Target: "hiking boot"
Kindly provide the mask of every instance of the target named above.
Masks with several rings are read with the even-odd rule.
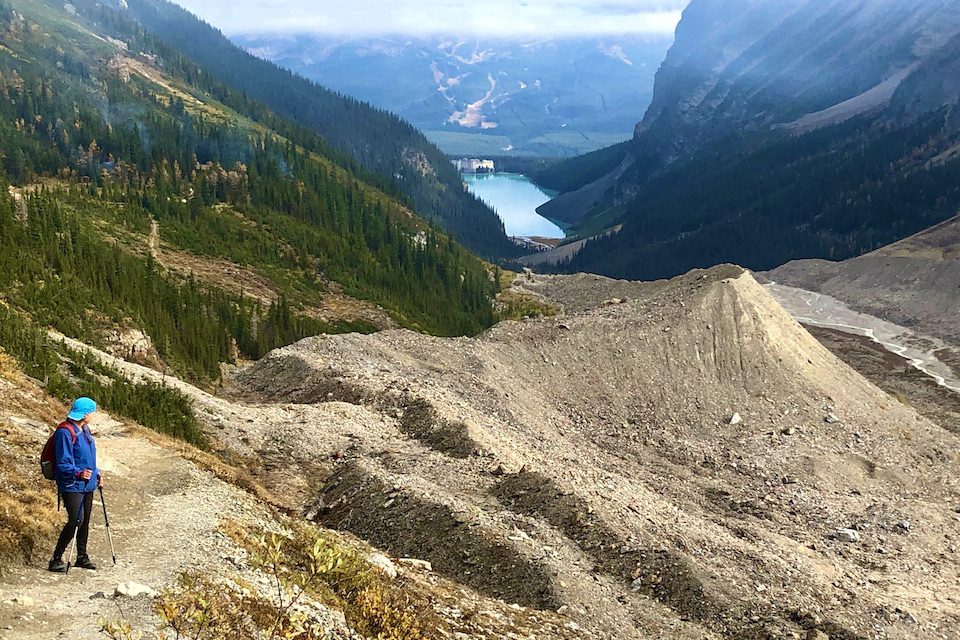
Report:
[[[78,557],[73,567],[90,570],[96,570],[97,566],[92,563],[88,555],[84,555]]]
[[[59,558],[54,558],[49,561],[48,567],[48,571],[58,573],[66,573],[68,568],[66,563],[65,563]]]

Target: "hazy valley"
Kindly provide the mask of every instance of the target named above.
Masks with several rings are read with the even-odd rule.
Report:
[[[663,36],[626,36],[546,39],[434,37],[337,38],[306,35],[248,34],[233,39],[251,52],[334,89],[398,114],[425,132],[426,136],[451,155],[512,155],[567,157],[629,139],[637,116],[648,105],[652,94],[653,76],[671,41]],[[394,79],[384,84],[383,77]]]

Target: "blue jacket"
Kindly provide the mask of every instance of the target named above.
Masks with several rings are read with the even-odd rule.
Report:
[[[57,429],[54,438],[54,458],[56,465],[56,480],[60,493],[80,493],[96,491],[99,474],[96,461],[96,446],[92,435],[88,427],[81,428],[73,423],[77,434],[76,443],[68,429]],[[88,480],[83,480],[80,476],[85,469],[89,469],[93,472]]]

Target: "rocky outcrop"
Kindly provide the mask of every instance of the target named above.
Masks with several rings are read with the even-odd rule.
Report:
[[[854,105],[825,122],[835,123],[881,105],[885,106],[901,83],[911,83],[911,94],[927,94],[935,88],[909,79],[935,69],[936,81],[948,75],[942,66],[945,48],[960,30],[960,12],[953,3],[942,0],[851,2],[844,0],[811,0],[731,2],[727,0],[693,0],[678,27],[676,41],[658,73],[653,102],[635,132],[638,143],[668,163],[730,133],[744,129],[762,131],[791,123],[870,93],[894,79],[880,102],[863,101],[863,109]],[[947,91],[925,106],[928,110],[953,101],[956,96]]]

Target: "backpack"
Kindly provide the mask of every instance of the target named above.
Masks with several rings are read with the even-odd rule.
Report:
[[[40,461],[41,471],[44,478],[48,480],[55,480],[56,476],[56,466],[54,442],[56,433],[61,429],[65,429],[69,431],[72,437],[73,443],[76,444],[78,436],[74,426],[68,420],[59,425],[49,437],[41,452]]]

